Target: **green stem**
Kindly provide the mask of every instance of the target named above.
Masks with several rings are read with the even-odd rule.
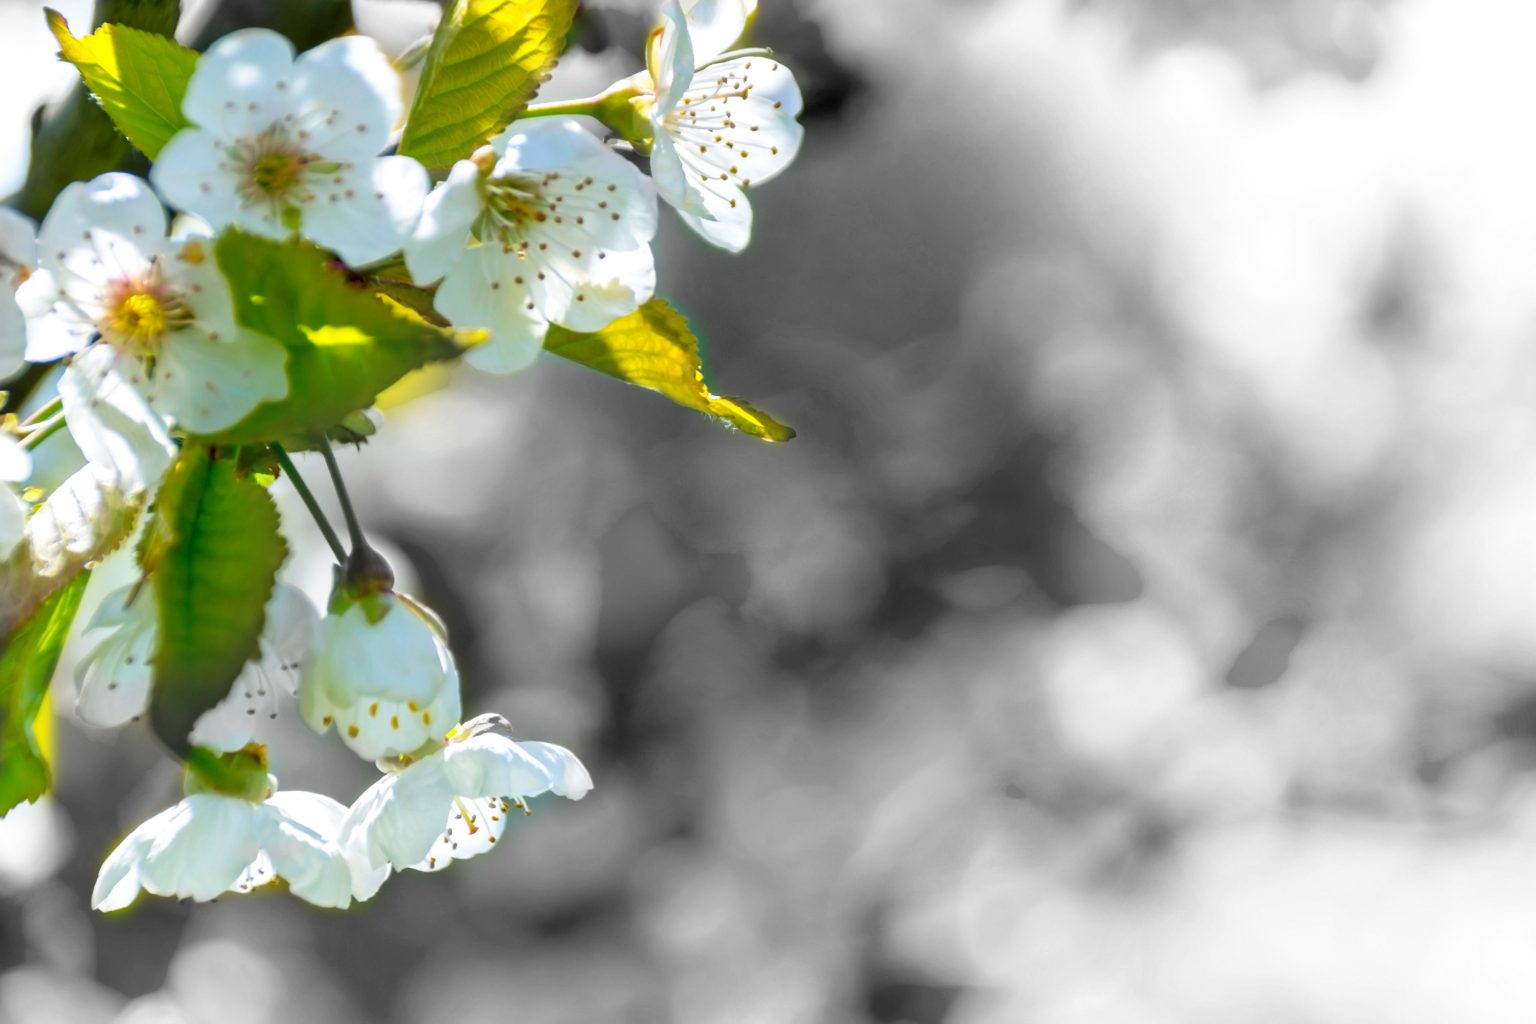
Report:
[[[271,448],[288,478],[303,501],[333,552],[339,564],[346,564],[347,553],[314,496],[285,450],[279,444],[272,444]]]
[[[353,507],[338,465],[329,441],[322,437],[319,443],[319,450],[326,463],[348,527],[353,551],[357,552],[369,548]]]
[[[57,413],[62,410],[62,399],[56,396],[41,406],[20,423],[23,428],[28,428]]]
[[[582,116],[597,117],[600,104],[606,99],[605,94],[577,100],[565,101],[556,101],[530,105],[517,116],[523,118],[565,116]]]
[[[30,433],[19,442],[20,447],[27,449],[33,449],[64,427],[66,422],[63,413],[59,412],[50,418],[37,425]]]

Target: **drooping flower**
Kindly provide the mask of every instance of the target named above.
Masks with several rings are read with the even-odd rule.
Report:
[[[230,224],[267,237],[283,239],[296,231],[335,252],[352,266],[373,262],[399,250],[416,225],[429,184],[426,170],[411,158],[383,155],[402,110],[400,77],[374,41],[360,35],[333,39],[297,57],[287,38],[266,28],[234,31],[214,44],[200,59],[187,88],[182,111],[195,127],[179,132],[161,151],[150,178],[170,204],[201,216],[217,229]]]
[[[547,792],[578,801],[592,789],[592,779],[578,758],[565,747],[534,741],[519,742],[496,730],[509,731],[507,720],[495,715],[484,715],[457,727],[442,746],[420,758],[402,758],[402,767],[383,776],[352,804],[337,836],[353,865],[357,899],[368,899],[383,881],[375,872],[384,867],[437,872],[453,862],[489,851],[499,840],[513,811],[527,814],[529,799]]]
[[[652,34],[647,53],[647,69],[628,81],[630,101],[648,120],[651,128],[651,172],[659,194],[692,229],[714,245],[739,253],[749,243],[754,217],[744,190],[777,176],[797,157],[804,131],[796,120],[804,105],[791,70],[766,51],[725,52],[740,36],[757,5],[753,0],[667,0],[662,9],[663,25]]]
[[[70,432],[89,461],[152,481],[174,456],[166,420],[194,433],[208,433],[233,425],[264,401],[282,398],[287,393],[286,352],[278,341],[237,328],[229,287],[214,261],[208,239],[193,234],[168,239],[165,210],[141,178],[111,172],[89,182],[71,184],[59,196],[39,231],[38,269],[18,288],[17,299],[27,319],[27,359],[37,361],[73,357],[58,386]]]
[[[268,792],[256,799],[211,792],[194,793],[142,823],[105,859],[92,894],[92,908],[108,912],[128,906],[141,889],[155,895],[206,901],[227,893],[247,893],[280,878],[294,894],[317,906],[343,908],[351,903],[353,886],[350,867],[335,838],[346,808],[327,796],[302,791]]]
[[[300,714],[310,727],[321,734],[334,727],[343,742],[362,758],[373,760],[405,754],[440,736],[460,715],[459,676],[442,626],[428,610],[408,596],[386,590],[363,597],[334,600],[329,614],[320,623],[315,641],[302,665],[299,695]]]
[[[259,657],[248,662],[224,699],[199,717],[189,737],[190,743],[220,752],[236,751],[253,741],[265,742],[271,722],[277,720],[282,696],[295,694],[300,664],[312,641],[318,613],[303,592],[286,584],[277,584],[267,604],[265,624],[259,642]],[[105,596],[83,635],[91,646],[76,666],[76,715],[87,724],[98,727],[117,727],[142,715],[150,702],[153,673],[151,660],[158,640],[157,611],[152,579],[141,585],[123,587]]]
[[[26,328],[24,316],[16,300],[16,290],[30,275],[36,264],[36,226],[30,219],[10,209],[0,207],[0,382],[10,378],[23,366],[26,346]]]
[[[0,561],[8,559],[23,536],[29,507],[14,490],[12,485],[23,483],[31,473],[31,459],[29,453],[12,437],[0,434]]]
[[[515,122],[472,160],[459,161],[428,199],[420,224],[404,255],[413,279],[424,286],[442,278],[433,306],[458,327],[488,329],[491,339],[468,352],[468,360],[483,369],[505,373],[527,366],[537,356],[551,322],[578,331],[594,331],[639,307],[655,293],[655,268],[649,244],[656,230],[656,199],[646,176],[572,121]]]

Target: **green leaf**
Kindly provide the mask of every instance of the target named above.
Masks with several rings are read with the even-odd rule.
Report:
[[[287,546],[279,532],[278,512],[268,492],[254,479],[240,474],[236,456],[218,457],[208,447],[188,446],[165,480],[156,503],[156,525],[163,538],[154,576],[160,624],[150,717],[154,730],[173,750],[182,751],[196,718],[224,698],[247,661],[254,657],[277,571],[287,555]]]
[[[685,318],[662,299],[653,299],[637,311],[596,332],[580,334],[552,325],[544,343],[547,351],[632,384],[658,392],[678,404],[710,416],[753,437],[780,443],[794,438],[795,430],[741,400],[712,394],[704,379],[698,342]]]
[[[372,294],[337,269],[323,250],[303,241],[276,242],[229,230],[215,244],[216,257],[232,288],[237,320],[248,329],[272,337],[288,349],[289,394],[283,399],[260,405],[240,423],[205,440],[223,443],[257,443],[329,430],[372,404],[379,393],[409,372],[431,362],[452,359],[483,337],[483,333],[457,332],[434,325],[398,303]]]
[[[0,649],[0,816],[21,802],[35,800],[46,791],[50,773],[33,728],[90,574],[83,571],[61,590],[53,594]]]
[[[149,158],[154,159],[166,143],[189,124],[182,112],[182,101],[199,55],[168,38],[123,25],[106,24],[85,37],[74,38],[61,14],[50,10],[46,14],[49,26],[60,46],[60,57],[78,68],[84,82],[120,132]]]
[[[415,158],[430,168],[445,168],[468,156],[513,121],[533,97],[563,49],[579,0],[454,0],[447,7],[435,33],[398,152]]]
[[[145,500],[144,492],[127,489],[111,473],[89,465],[70,476],[29,517],[21,543],[7,560],[0,562],[0,638],[9,635],[87,567],[113,551],[129,537]]]

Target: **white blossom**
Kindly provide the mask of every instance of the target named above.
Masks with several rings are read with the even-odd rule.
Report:
[[[295,58],[293,45],[278,32],[249,28],[223,37],[201,57],[187,88],[182,111],[195,127],[180,132],[162,149],[150,178],[171,205],[198,214],[218,229],[230,224],[270,238],[285,238],[295,231],[334,251],[352,266],[376,261],[399,249],[415,227],[430,182],[424,168],[411,158],[379,155],[388,145],[402,107],[400,78],[373,39],[354,35],[331,40]]]
[[[105,596],[83,634],[89,648],[76,665],[76,715],[86,724],[98,727],[116,727],[141,716],[149,705],[153,675],[151,660],[158,640],[157,608],[152,580],[116,590]],[[268,600],[258,657],[247,663],[226,697],[199,717],[189,737],[190,743],[221,752],[237,751],[252,741],[266,742],[271,723],[278,719],[282,697],[295,695],[300,664],[311,643],[318,614],[310,600],[297,588],[279,583]]]
[[[140,889],[156,895],[207,901],[228,892],[246,893],[281,878],[298,897],[319,906],[343,908],[351,904],[352,872],[335,838],[346,808],[328,797],[306,791],[276,792],[259,801],[215,793],[194,793],[139,825],[104,861],[93,891],[92,908],[110,912],[130,905]]]
[[[38,237],[38,269],[18,288],[17,299],[27,319],[27,359],[36,361],[73,357],[57,385],[70,432],[89,461],[113,470],[120,478],[150,485],[174,458],[168,423],[199,434],[232,426],[261,403],[287,395],[286,352],[276,340],[238,329],[228,285],[215,263],[208,238],[192,234],[168,239],[166,212],[142,179],[114,172],[65,188],[45,219]]]
[[[353,867],[357,899],[368,899],[383,881],[379,869],[438,871],[453,862],[489,851],[501,838],[511,813],[527,814],[529,799],[547,792],[578,801],[592,789],[591,777],[578,758],[565,747],[534,741],[519,742],[493,730],[509,728],[501,716],[485,715],[456,728],[442,747],[383,776],[352,804],[337,835]]]
[[[428,198],[420,225],[405,249],[407,266],[418,285],[443,279],[434,299],[435,308],[457,326],[489,330],[490,340],[468,351],[469,362],[483,369],[509,373],[535,360],[551,322],[578,331],[596,331],[648,301],[655,291],[655,268],[649,244],[656,231],[655,191],[642,173],[572,121],[552,120],[512,124],[475,160],[460,161]]]
[[[29,506],[17,493],[13,486],[24,482],[31,473],[32,464],[30,454],[12,437],[0,434],[0,561],[7,560],[23,537]]]
[[[16,300],[16,289],[29,277],[36,265],[36,226],[30,219],[10,209],[0,207],[0,382],[10,378],[24,366],[26,342],[25,318]]]
[[[334,609],[321,621],[314,644],[303,662],[299,695],[300,714],[310,727],[321,734],[334,727],[343,742],[359,756],[371,760],[405,754],[444,734],[460,715],[459,676],[440,623],[425,608],[407,596],[387,591],[350,602],[344,609]]]
[[[640,105],[652,126],[651,172],[660,196],[677,210],[683,220],[709,242],[734,253],[743,250],[750,240],[753,217],[744,189],[777,176],[796,158],[804,132],[796,120],[804,105],[792,72],[771,54],[763,51],[725,52],[741,36],[757,0],[670,0],[662,6],[663,24],[651,38],[646,70],[630,81],[643,97]]]

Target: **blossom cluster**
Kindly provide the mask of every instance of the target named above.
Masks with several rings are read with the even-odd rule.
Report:
[[[745,247],[753,224],[746,189],[783,171],[800,148],[800,97],[791,73],[767,51],[730,51],[755,11],[755,0],[668,0],[648,48],[646,69],[595,98],[583,111],[623,137],[617,147],[574,119],[529,109],[478,149],[437,172],[396,151],[405,102],[400,72],[370,38],[339,37],[301,54],[279,33],[251,28],[223,37],[198,58],[180,107],[187,123],[160,148],[147,179],[116,171],[64,187],[40,225],[0,210],[0,381],[30,365],[57,365],[53,416],[0,435],[0,563],[21,544],[36,495],[29,488],[35,442],[65,428],[87,465],[152,499],[191,437],[216,436],[291,393],[291,351],[247,324],[214,248],[227,232],[314,243],[350,275],[395,266],[430,300],[429,317],[482,338],[464,357],[482,370],[509,373],[532,363],[552,328],[597,332],[654,297],[658,195],[704,240],[732,252]],[[305,901],[337,908],[374,895],[393,870],[435,871],[495,846],[512,815],[546,792],[580,800],[593,786],[586,767],[564,746],[512,739],[510,724],[493,713],[464,719],[457,668],[442,624],[424,604],[394,589],[392,576],[364,540],[348,506],[351,552],[337,551],[337,583],[323,616],[300,590],[278,583],[267,598],[258,648],[223,699],[200,713],[187,738],[189,748],[217,755],[218,771],[189,770],[187,797],[134,829],[103,863],[92,905],[113,911],[145,892],[203,900],[280,881]],[[141,559],[141,578],[104,598],[84,631],[85,652],[76,665],[76,715],[90,726],[115,727],[143,717],[152,707],[162,630],[156,566]],[[350,807],[316,793],[280,789],[266,770],[271,725],[291,700],[310,729],[336,737],[383,773]]]

